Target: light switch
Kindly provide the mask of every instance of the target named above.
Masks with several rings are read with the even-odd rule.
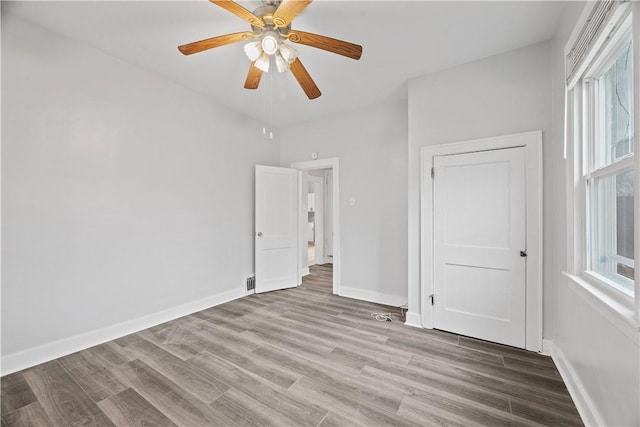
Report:
[[[353,196],[349,198],[349,205],[351,206],[355,206],[355,196],[354,198]]]

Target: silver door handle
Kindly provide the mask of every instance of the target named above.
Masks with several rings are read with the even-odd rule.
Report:
[[[263,233],[262,235],[262,232],[257,232],[257,236],[260,237],[262,237]]]

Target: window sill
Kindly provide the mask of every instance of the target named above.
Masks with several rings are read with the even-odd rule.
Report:
[[[593,307],[616,325],[620,330],[632,332],[631,336],[635,341],[638,340],[638,332],[640,332],[640,323],[634,308],[634,300],[628,297],[616,298],[599,288],[607,285],[600,285],[593,283],[596,280],[589,280],[585,277],[571,274],[564,272],[573,288],[578,290]]]

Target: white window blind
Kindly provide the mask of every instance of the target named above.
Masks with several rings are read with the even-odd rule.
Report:
[[[586,19],[583,18],[583,25],[578,28],[571,39],[570,46],[566,53],[566,60],[565,65],[567,86],[570,90],[580,77],[591,60],[598,53],[599,48],[615,28],[615,24],[618,20],[620,14],[624,13],[629,5],[629,0],[602,0],[593,3],[593,7],[587,11]]]

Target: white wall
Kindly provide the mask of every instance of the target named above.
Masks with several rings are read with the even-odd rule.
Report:
[[[260,124],[211,103],[206,98],[85,46],[5,15],[2,24],[2,343],[3,373],[20,360],[37,362],[38,357],[54,357],[78,345],[90,344],[97,335],[107,340],[113,334],[144,323],[117,324],[141,317],[152,323],[163,319],[153,313],[192,309],[241,295],[242,277],[253,271],[253,236],[254,164],[278,165],[279,144],[262,139]]]
[[[420,170],[420,147],[537,130],[543,130],[544,175],[548,173],[547,158],[552,152],[553,141],[551,133],[551,70],[550,43],[541,43],[414,79],[409,82],[408,200],[408,277],[409,307],[408,322],[419,323],[420,307],[419,270]],[[550,216],[547,203],[553,184],[545,180],[544,213],[545,225]],[[545,229],[544,262],[548,262],[549,230]],[[545,295],[545,306],[549,297]]]
[[[567,251],[566,190],[565,185],[555,185],[549,193],[546,239],[552,243],[549,247],[545,267],[546,290],[549,297],[546,301],[551,312],[545,319],[549,325],[545,335],[554,359],[559,367],[585,422],[592,425],[629,426],[640,424],[640,338],[638,330],[628,323],[621,321],[618,315],[577,285],[570,282],[562,273],[566,268]],[[544,159],[549,167],[545,178],[549,182],[564,183],[567,165],[563,157],[564,107],[564,48],[584,5],[580,3],[572,3],[566,9],[552,46],[553,64],[552,94],[553,128],[554,139],[558,142],[552,146],[552,156]]]
[[[407,112],[406,105],[402,103],[367,109],[349,114],[326,118],[281,129],[281,165],[288,166],[293,162],[309,160],[312,152],[318,152],[321,159],[339,157],[340,167],[340,189],[341,277],[340,294],[351,297],[385,301],[390,304],[399,305],[407,302],[406,271],[406,206]],[[349,206],[349,197],[355,197],[355,206]]]

